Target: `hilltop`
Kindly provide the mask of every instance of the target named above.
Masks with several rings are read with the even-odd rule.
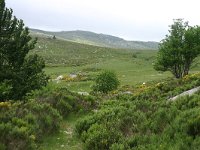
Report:
[[[35,35],[42,35],[51,37],[55,35],[58,38],[65,39],[63,40],[71,41],[79,43],[86,44],[103,47],[117,48],[128,49],[146,49],[150,50],[155,49],[153,50],[158,49],[158,42],[148,41],[147,42],[141,41],[128,41],[118,37],[110,35],[102,34],[98,34],[93,32],[87,31],[75,30],[77,31],[64,31],[56,32],[46,31],[35,29],[30,29],[31,33]]]

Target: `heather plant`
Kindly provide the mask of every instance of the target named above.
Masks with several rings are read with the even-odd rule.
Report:
[[[198,149],[198,144],[200,143],[199,132],[199,98],[199,92],[190,97],[188,96],[178,98],[176,101],[169,101],[169,97],[179,93],[189,88],[198,86],[199,74],[189,75],[181,79],[168,79],[162,82],[143,86],[138,86],[140,92],[126,97],[123,94],[112,98],[112,100],[102,102],[99,109],[94,113],[88,115],[77,122],[76,127],[76,132],[85,144],[86,149],[126,149]],[[137,92],[137,89],[133,90]]]
[[[38,103],[38,101],[33,100],[29,100],[29,101],[25,103],[17,102],[9,101],[11,102],[1,102],[0,105],[0,147],[1,147],[8,150],[19,149],[36,149],[37,147],[37,143],[42,140],[42,138],[46,135],[48,135],[56,132],[59,130],[61,121],[61,117],[57,110],[51,107],[49,104],[45,103]]]

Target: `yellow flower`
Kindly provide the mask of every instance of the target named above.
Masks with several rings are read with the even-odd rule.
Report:
[[[11,106],[11,103],[9,102],[0,102],[0,107],[2,107],[7,108]]]
[[[35,135],[30,135],[30,137],[29,135],[30,139],[35,140],[35,138],[36,140]]]

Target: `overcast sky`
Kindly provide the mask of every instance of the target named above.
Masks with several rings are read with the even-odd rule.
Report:
[[[190,25],[200,25],[200,10],[199,8],[200,4],[200,0],[5,0],[7,8],[12,8],[15,16],[20,19],[23,19],[26,26],[33,28],[41,29],[51,31],[60,31],[81,30],[92,31],[92,32],[108,34],[120,37],[129,40],[158,41],[164,38],[166,34],[168,34],[169,25],[173,23],[173,19],[180,18],[184,18],[186,22],[188,20]]]

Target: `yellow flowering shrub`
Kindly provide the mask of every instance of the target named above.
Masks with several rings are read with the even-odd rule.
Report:
[[[11,103],[9,102],[0,102],[0,108],[7,108],[11,107]]]

